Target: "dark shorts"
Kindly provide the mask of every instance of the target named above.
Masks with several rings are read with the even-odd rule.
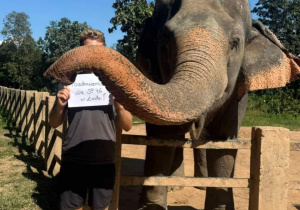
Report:
[[[59,208],[62,210],[66,210],[79,208],[83,206],[85,202],[88,194],[88,202],[89,206],[93,207],[93,210],[102,210],[106,208],[110,204],[111,200],[115,177],[115,168],[114,164],[87,165],[69,162],[63,162],[61,168],[60,172],[58,176],[58,185],[60,197]]]

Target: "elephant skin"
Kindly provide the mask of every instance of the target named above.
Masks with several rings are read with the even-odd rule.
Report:
[[[299,72],[300,60],[291,54],[280,44],[275,35],[258,21],[252,21],[248,1],[244,0],[234,0],[230,1],[218,0],[207,1],[201,0],[157,0],[154,11],[153,16],[147,20],[139,45],[136,67],[115,51],[102,46],[82,46],[68,52],[64,55],[45,72],[44,76],[51,76],[65,84],[70,84],[76,78],[76,73],[84,69],[89,69],[93,71],[107,88],[124,107],[135,115],[147,122],[146,128],[148,136],[160,138],[181,138],[192,128],[192,135],[193,139],[225,140],[237,138],[239,128],[243,119],[247,104],[247,92],[260,89],[282,87],[296,79]],[[233,177],[233,172],[236,150],[208,150],[194,152],[197,170],[195,176],[207,175],[211,177]],[[182,167],[182,149],[177,149],[164,147],[158,148],[149,146],[146,153],[145,176],[169,176],[175,173],[180,176],[183,172]],[[223,210],[234,209],[232,190],[225,188],[206,188],[205,210],[219,209]],[[167,209],[167,187],[144,187],[142,191],[139,209]],[[207,162],[207,167],[200,167]]]

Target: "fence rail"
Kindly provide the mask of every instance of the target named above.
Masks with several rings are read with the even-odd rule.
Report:
[[[289,159],[290,151],[300,151],[300,142],[291,142],[289,139],[289,130],[282,128],[266,127],[252,128],[252,136],[251,140],[210,141],[193,141],[189,139],[157,139],[144,136],[126,135],[118,136],[118,140],[116,146],[116,181],[112,205],[110,209],[118,209],[119,193],[120,185],[129,186],[127,185],[162,186],[193,186],[216,187],[250,188],[249,203],[249,209],[253,210],[276,209],[287,209],[288,204],[287,200],[288,190],[300,190],[300,181],[295,180],[289,181],[287,173],[289,168]],[[246,178],[206,178],[184,177],[145,177],[121,176],[121,156],[122,144],[146,145],[202,149],[251,149],[250,173],[250,177]],[[21,132],[34,146],[36,150],[44,159],[45,163],[45,168],[49,174],[56,175],[60,169],[62,141],[64,138],[67,125],[66,121],[59,127],[55,129],[51,128],[48,122],[49,113],[55,101],[55,97],[46,92],[28,91],[12,89],[0,86],[0,107],[7,110],[10,114]]]

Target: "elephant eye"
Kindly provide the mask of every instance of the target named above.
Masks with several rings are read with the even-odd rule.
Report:
[[[230,41],[231,49],[231,50],[236,49],[238,48],[240,41],[240,39],[238,38],[234,38]]]

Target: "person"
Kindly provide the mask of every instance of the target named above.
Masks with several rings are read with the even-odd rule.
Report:
[[[51,127],[55,128],[62,124],[67,114],[69,125],[65,139],[62,145],[62,160],[60,172],[58,176],[59,190],[60,197],[59,206],[60,210],[73,209],[83,209],[87,197],[88,205],[94,210],[102,210],[107,209],[111,201],[115,176],[114,153],[114,147],[116,139],[116,130],[121,129],[128,131],[132,128],[132,115],[120,104],[114,100],[114,110],[112,105],[87,107],[67,108],[68,100],[71,96],[69,87],[65,86],[58,91],[54,106],[50,113],[49,119],[49,123]],[[103,34],[99,31],[91,29],[86,29],[80,35],[80,45],[105,45],[105,39]],[[92,73],[89,70],[82,73]]]

